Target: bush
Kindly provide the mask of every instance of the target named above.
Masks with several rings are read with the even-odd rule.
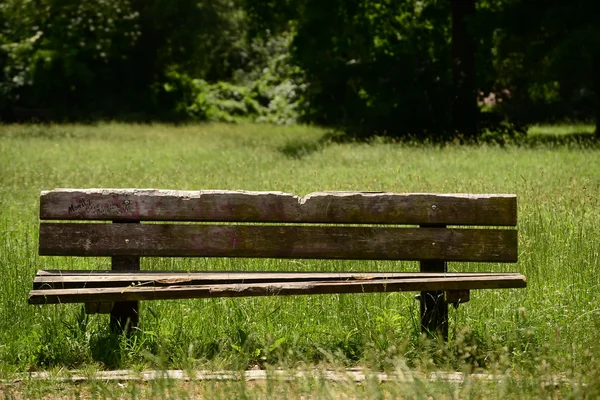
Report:
[[[128,0],[92,0],[84,2],[74,1],[43,0],[38,2],[18,0],[6,0],[0,7],[0,58],[3,62],[3,69],[0,78],[0,105],[6,107],[12,106],[42,108],[52,108],[59,114],[72,114],[78,111],[86,113],[98,106],[100,99],[117,98],[111,91],[119,80],[118,72],[140,36],[138,21],[139,14],[133,10]]]
[[[300,68],[292,64],[289,49],[292,37],[291,32],[266,39],[255,39],[251,46],[252,53],[249,58],[253,61],[244,68],[235,72],[234,82],[222,82],[210,83],[202,79],[193,79],[185,74],[171,72],[167,74],[167,81],[163,85],[163,96],[168,97],[163,103],[172,102],[175,118],[186,117],[201,121],[222,122],[262,122],[283,125],[295,124],[301,118],[305,91],[307,86],[304,82],[304,74]]]

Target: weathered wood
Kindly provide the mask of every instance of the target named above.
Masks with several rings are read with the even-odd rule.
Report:
[[[52,273],[48,271],[39,271],[34,280],[33,289],[99,288],[106,287],[152,286],[229,284],[240,283],[302,282],[311,281],[356,281],[398,279],[442,278],[490,277],[495,279],[504,277],[525,282],[525,277],[520,274],[508,273],[442,273],[444,274],[409,272],[346,272],[342,273],[316,272],[180,272],[166,271],[162,272],[146,271],[142,274],[134,272],[70,271],[56,271]]]
[[[58,372],[36,371],[10,375],[14,378],[7,380],[0,380],[0,384],[8,386],[38,380],[57,382],[87,383],[105,381],[125,382],[129,381],[143,383],[154,381],[160,382],[178,380],[189,382],[194,381],[230,381],[237,383],[242,381],[251,382],[260,381],[275,382],[294,382],[298,383],[330,381],[345,384],[368,382],[383,382],[419,384],[429,381],[436,384],[443,382],[450,384],[469,385],[475,382],[488,382],[494,384],[510,381],[525,382],[510,371],[506,374],[495,374],[450,372],[438,371],[427,373],[410,370],[403,368],[390,373],[379,372],[375,370],[352,367],[344,369],[327,369],[322,367],[308,369],[296,368],[289,370],[284,369],[217,370],[123,370],[95,371],[91,376],[88,370],[62,370]],[[563,375],[555,375],[542,380],[543,388],[555,390],[561,385],[573,386],[573,379],[569,379]]]
[[[179,191],[144,189],[58,189],[42,192],[40,200],[40,220],[130,220],[153,221],[276,222],[341,223],[403,224],[491,225],[515,226],[517,221],[516,195],[494,194],[488,195],[476,194],[415,194],[352,192],[318,192],[302,197],[280,192],[216,191]]]
[[[128,271],[96,270],[37,270],[36,279],[52,281],[63,277],[68,280],[85,280],[88,276],[92,279],[120,279],[120,277],[148,279],[159,279],[172,276],[172,275],[213,280],[230,279],[268,279],[273,276],[280,277],[284,279],[297,276],[337,278],[350,279],[369,279],[370,276],[379,277],[399,276],[406,277],[415,276],[413,277],[433,276],[437,274],[414,272],[383,272],[379,271],[335,272],[301,271],[275,271],[271,272],[259,271],[200,271],[192,272],[185,270],[170,270],[164,271],[150,270]],[[514,273],[506,272],[495,273],[479,272],[446,272],[442,276],[471,276],[490,275],[494,276],[507,275],[514,275]]]
[[[513,262],[517,260],[517,231],[502,229],[453,229],[319,226],[230,225],[116,224],[63,223],[41,223],[40,229],[39,255],[89,256],[187,256],[220,257],[357,259],[384,260],[432,260]]]
[[[114,302],[110,311],[110,327],[113,332],[122,333],[129,333],[136,328],[139,322],[139,302],[135,301],[123,301],[121,302]],[[119,255],[111,257],[111,267],[113,271],[140,271],[140,257],[127,255]],[[127,226],[139,226],[139,221],[126,221],[120,222],[116,221],[112,226],[116,229],[123,228]],[[109,306],[106,305],[97,307],[103,310]]]
[[[48,304],[63,303],[129,301],[195,298],[230,297],[255,296],[352,293],[389,292],[404,291],[436,291],[525,287],[525,282],[519,277],[502,276],[498,277],[482,276],[463,277],[423,278],[376,280],[346,281],[323,281],[235,284],[201,285],[175,285],[163,287],[132,286],[125,288],[98,288],[31,290],[29,298],[29,304]]]

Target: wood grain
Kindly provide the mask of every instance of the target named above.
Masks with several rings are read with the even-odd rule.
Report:
[[[436,273],[399,272],[302,272],[179,272],[165,271],[161,272],[151,271],[141,274],[135,272],[89,271],[38,271],[33,284],[34,289],[96,288],[101,287],[152,286],[195,285],[250,283],[295,282],[318,281],[356,281],[400,279],[477,277],[490,277],[494,278],[507,277],[513,278],[517,276],[524,279],[523,275],[516,275],[512,273]]]
[[[517,258],[517,231],[501,229],[454,229],[322,226],[290,225],[283,226],[265,225],[115,224],[71,223],[41,223],[40,228],[39,255],[85,256],[189,256],[212,257],[287,258],[302,259],[306,258],[329,259],[486,261],[500,262],[515,262]]]
[[[527,286],[521,274],[514,274],[514,276],[507,275],[499,276],[480,276],[397,279],[335,282],[327,281],[233,284],[203,285],[176,285],[160,287],[147,287],[142,285],[123,288],[98,288],[31,290],[28,300],[30,304],[49,304],[66,303],[158,300],[192,298],[235,297],[283,295],[295,295],[349,293],[391,292],[402,291],[427,291],[481,289],[518,288]]]
[[[58,189],[42,192],[40,199],[40,220],[130,220],[153,221],[274,222],[332,223],[479,225],[515,226],[517,222],[517,206],[516,195],[498,194],[412,194],[357,192],[317,192],[301,197],[279,192],[219,191],[180,191],[145,189]]]

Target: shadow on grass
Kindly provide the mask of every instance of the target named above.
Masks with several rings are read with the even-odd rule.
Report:
[[[412,136],[397,137],[372,135],[368,136],[359,136],[341,131],[329,131],[317,139],[308,139],[294,138],[277,149],[287,157],[295,159],[302,159],[315,153],[323,150],[327,147],[333,144],[402,144],[415,146],[418,145],[425,145],[444,144],[440,141],[436,142],[429,137],[422,139]]]
[[[575,128],[571,131],[556,133],[550,130],[516,136],[497,134],[489,134],[472,141],[465,141],[458,138],[450,140],[436,140],[430,137],[422,138],[414,136],[397,137],[383,136],[376,136],[358,137],[338,132],[328,132],[320,138],[315,140],[297,138],[289,141],[283,146],[279,148],[280,152],[289,158],[300,159],[304,158],[322,150],[333,143],[342,144],[352,143],[375,144],[400,144],[408,146],[444,146],[451,145],[475,146],[486,144],[505,146],[513,146],[527,148],[555,148],[600,149],[600,136],[592,132],[586,132]]]
[[[116,369],[121,367],[123,363],[123,355],[120,346],[119,336],[107,332],[106,334],[94,337],[90,344],[93,361],[102,363],[107,368],[112,369]]]
[[[294,138],[286,143],[278,149],[284,156],[295,159],[302,159],[314,153],[321,151],[326,147],[335,142],[339,142],[343,136],[341,134],[333,132],[328,132],[316,140]]]
[[[320,140],[316,141],[312,141],[297,139],[295,139],[288,142],[284,145],[279,148],[280,152],[287,157],[297,159],[301,159],[311,154],[321,150],[325,146]]]
[[[557,134],[549,133],[545,133],[529,135],[523,139],[521,144],[527,147],[571,147],[597,149],[600,149],[600,136],[598,136],[593,133],[589,133],[578,131],[572,131],[574,132]]]

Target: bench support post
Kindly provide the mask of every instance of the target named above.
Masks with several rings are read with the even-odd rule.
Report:
[[[448,339],[448,306],[445,297],[444,291],[425,291],[420,293],[420,303],[421,331],[431,337],[437,334],[445,341]],[[429,261],[420,261],[420,272],[426,273],[429,272],[447,272],[447,264],[445,261],[431,260]],[[423,225],[420,227],[426,227],[445,228],[445,225]]]
[[[432,337],[434,334],[441,335],[442,340],[447,340],[448,336],[448,308],[443,291],[428,291],[421,292],[420,299],[421,331]],[[420,272],[447,272],[447,262],[440,261],[420,261]]]
[[[118,333],[123,333],[128,334],[137,327],[139,320],[139,301],[124,301],[122,302],[115,302],[110,315],[110,327],[113,332]],[[140,257],[132,256],[113,256],[111,259],[111,267],[113,271],[125,271],[140,270]],[[137,221],[113,221],[113,223],[140,223]]]

